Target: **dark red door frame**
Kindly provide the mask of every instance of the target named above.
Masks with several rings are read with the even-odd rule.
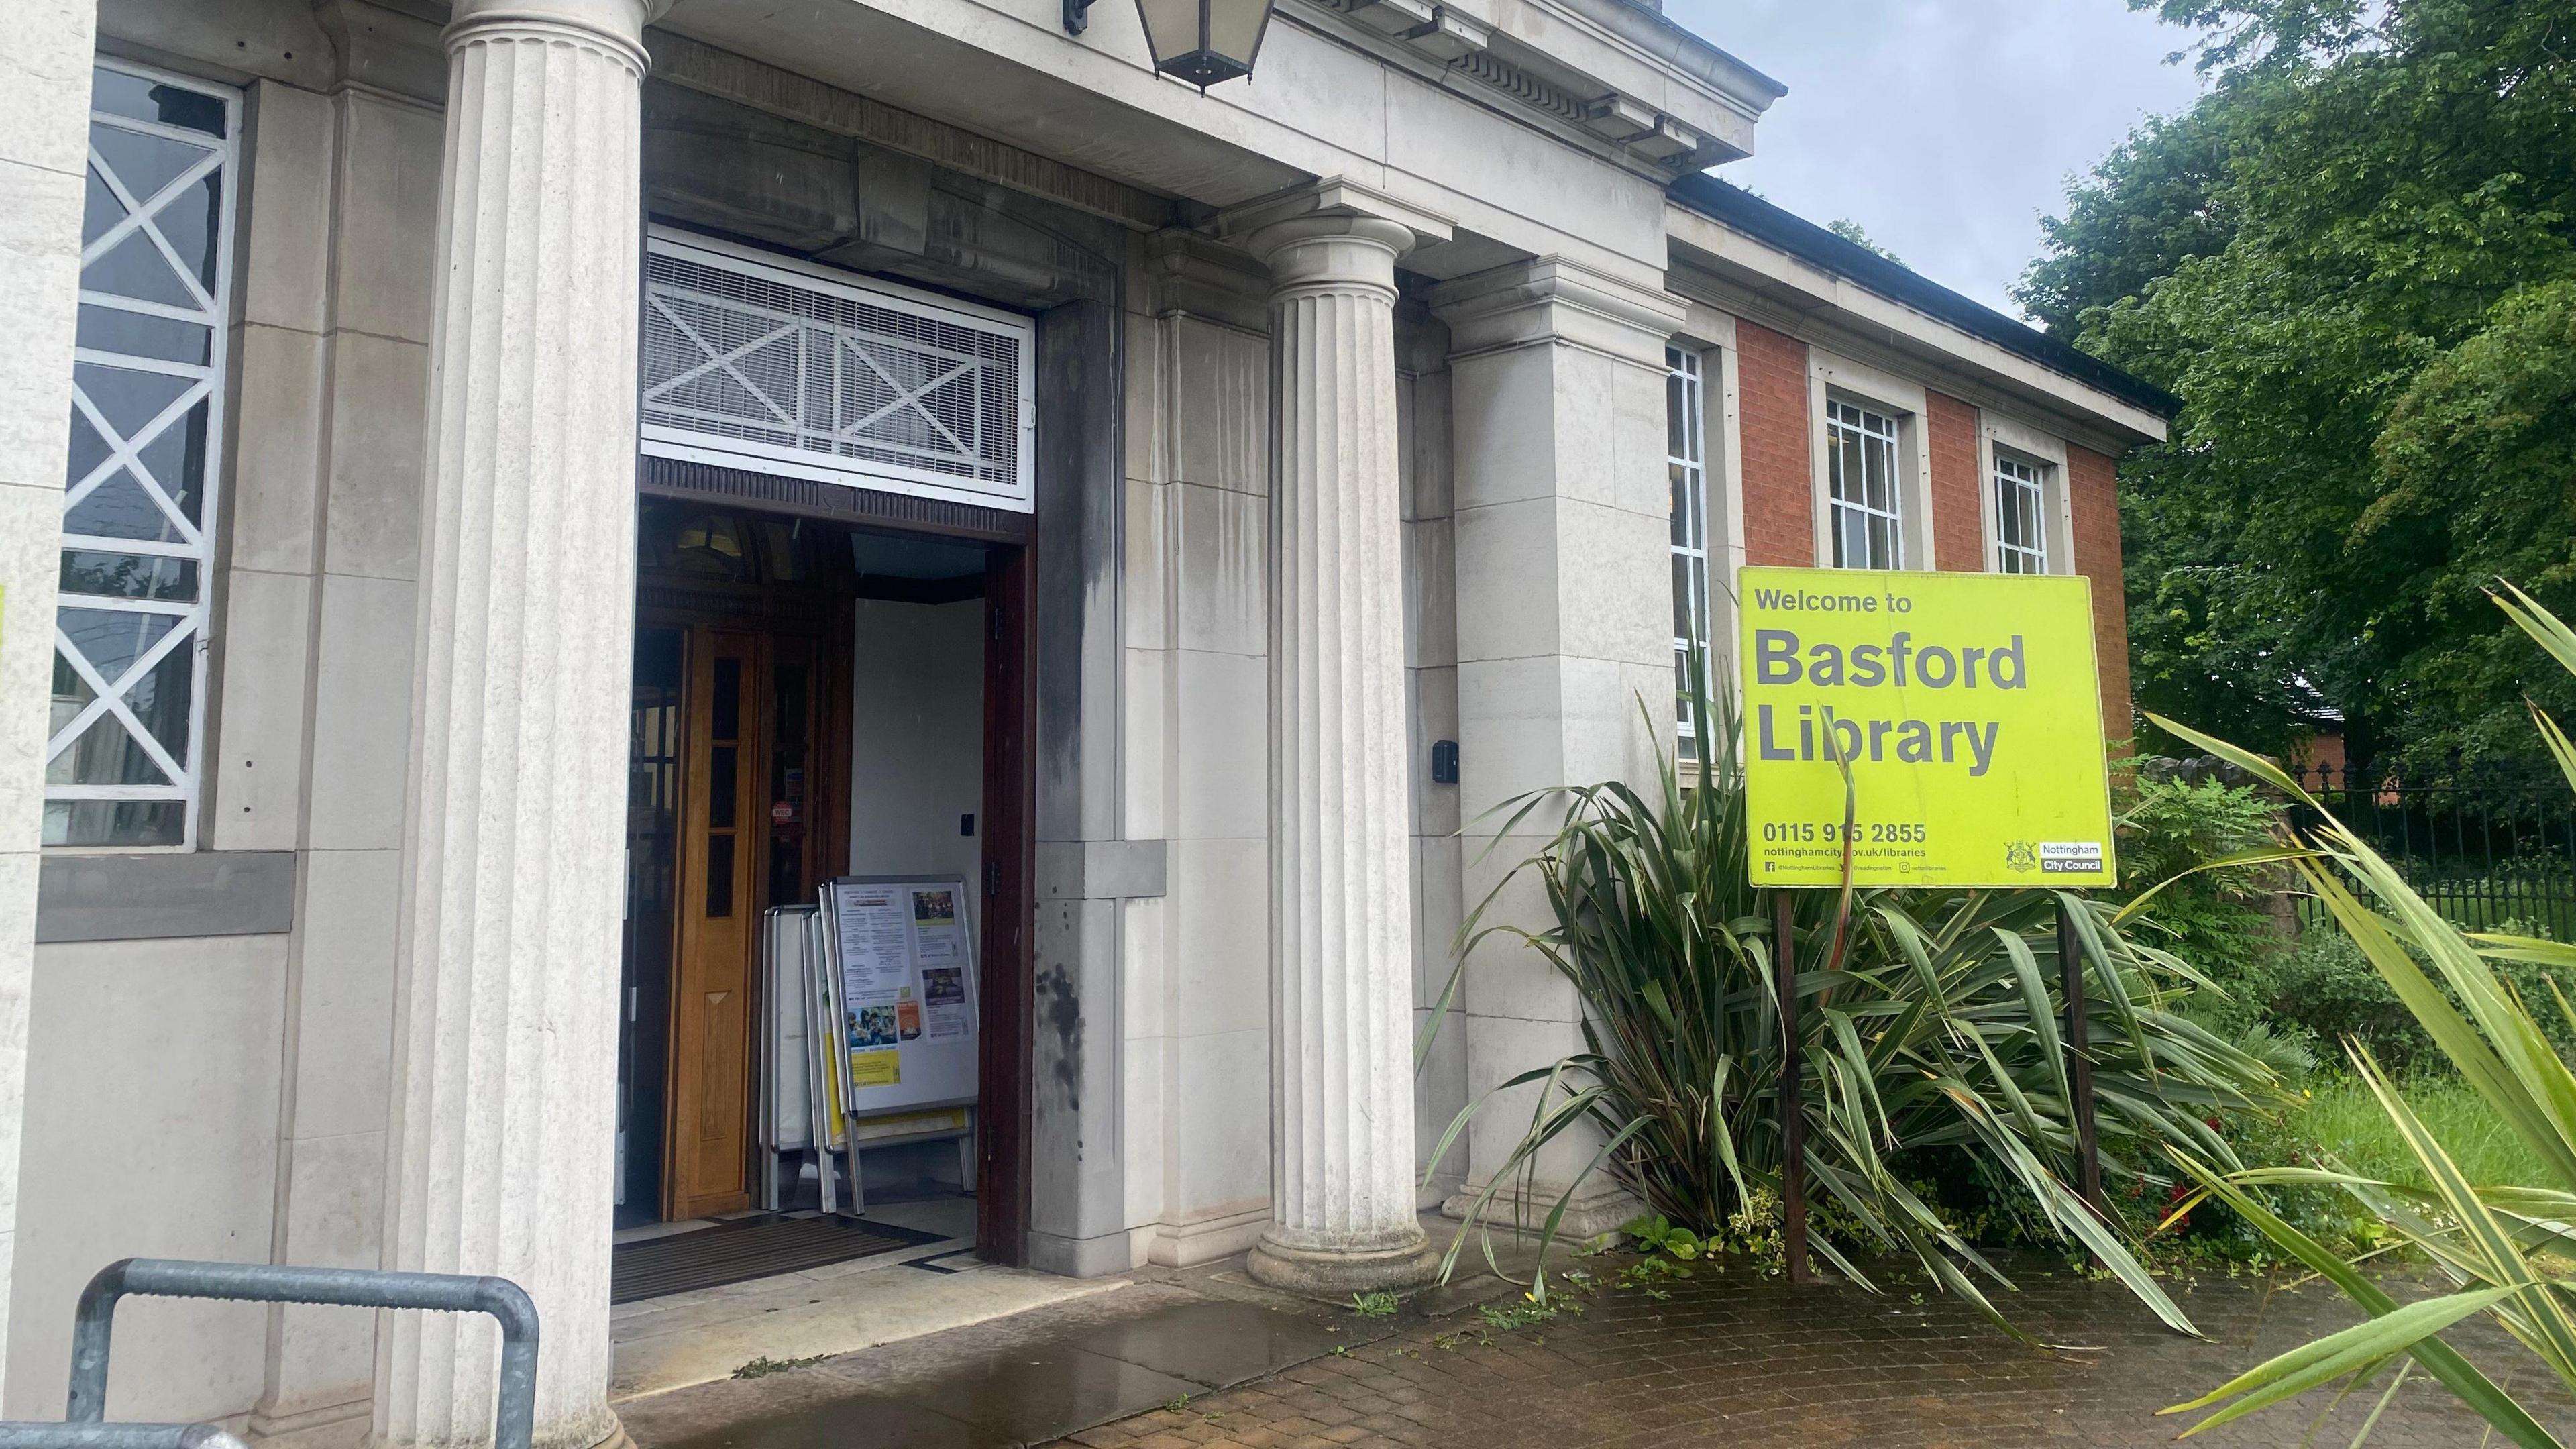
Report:
[[[1033,988],[1035,783],[1034,774],[1035,706],[1033,643],[1034,550],[1026,544],[991,547],[987,562],[984,697],[984,956],[980,989],[984,1005],[979,1064],[977,1243],[984,1260],[1013,1266],[1025,1262],[1029,1213],[1029,1143]]]

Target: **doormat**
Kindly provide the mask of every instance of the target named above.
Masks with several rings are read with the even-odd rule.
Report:
[[[942,1240],[942,1234],[829,1215],[792,1217],[765,1215],[616,1246],[612,1253],[612,1304],[622,1304],[855,1260]]]

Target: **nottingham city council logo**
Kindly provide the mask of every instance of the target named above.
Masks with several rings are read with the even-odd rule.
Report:
[[[2038,866],[2035,842],[2024,840],[2015,840],[2007,844],[2006,861],[2007,868],[2018,873],[2033,871]]]

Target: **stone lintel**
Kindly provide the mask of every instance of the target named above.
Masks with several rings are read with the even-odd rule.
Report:
[[[1614,356],[1661,366],[1665,341],[1681,329],[1688,315],[1688,302],[1657,287],[1628,281],[1563,257],[1543,257],[1477,273],[1441,285],[1428,296],[1433,310],[1451,329],[1453,358],[1560,341],[1586,346]]]

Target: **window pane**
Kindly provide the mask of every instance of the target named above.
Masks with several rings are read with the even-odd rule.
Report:
[[[188,767],[190,713],[193,700],[195,652],[191,641],[181,641],[123,692],[128,706],[167,756],[184,768]]]
[[[48,846],[164,847],[184,844],[184,803],[176,800],[123,801],[73,800],[48,800],[45,805],[42,843]]]
[[[713,665],[713,684],[710,713],[710,739],[734,742],[740,738],[740,711],[742,692],[743,661],[738,658],[718,658]]]
[[[730,745],[711,746],[709,759],[708,827],[718,829],[732,828],[736,822],[739,775],[738,748]]]
[[[133,442],[151,437],[154,424],[173,415],[173,408],[196,386],[196,379],[160,372],[82,362],[74,367],[74,384],[80,396],[118,437]]]
[[[146,233],[138,228],[113,245],[108,251],[83,268],[79,282],[83,289],[193,310],[199,304],[166,257]]]
[[[1672,560],[1673,590],[1673,634],[1676,639],[1689,639],[1697,637],[1694,618],[1695,608],[1692,598],[1690,562],[1687,556],[1676,554]]]
[[[120,469],[65,512],[64,530],[80,535],[176,543],[180,536],[168,513],[129,472]]]
[[[214,156],[213,146],[140,131],[107,122],[93,122],[88,141],[127,193],[146,206],[174,181]]]
[[[102,714],[83,730],[79,737],[47,761],[46,785],[167,785],[173,783],[157,766],[128,729],[112,714]]]
[[[182,87],[102,66],[94,71],[92,93],[93,111],[203,132],[213,138],[225,135],[226,116],[222,99],[190,87]]]
[[[80,306],[76,345],[82,348],[201,366],[210,362],[211,330],[204,325],[87,303]]]
[[[705,917],[726,918],[733,914],[735,860],[735,835],[727,834],[710,834],[706,839]]]
[[[145,655],[182,623],[181,615],[65,607],[58,612],[57,627],[94,671],[113,686]]]
[[[172,602],[194,602],[198,595],[198,563],[195,559],[121,554],[68,549],[63,552],[58,585],[64,594]]]

